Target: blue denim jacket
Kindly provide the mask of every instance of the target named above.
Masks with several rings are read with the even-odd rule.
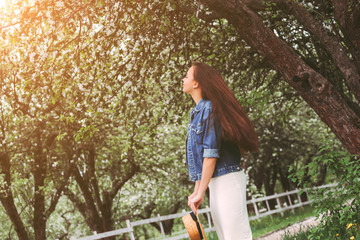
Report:
[[[196,106],[195,106],[190,115],[191,119],[188,127],[186,141],[186,157],[190,180],[193,181],[197,181],[201,180],[203,161],[205,157],[212,158],[217,158],[215,169],[212,177],[220,176],[232,172],[241,171],[240,163],[241,155],[237,145],[233,143],[224,141],[221,137],[222,136],[220,123],[217,117],[213,115],[211,101],[202,99]]]

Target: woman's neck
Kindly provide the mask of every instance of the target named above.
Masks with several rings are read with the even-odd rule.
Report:
[[[191,93],[190,94],[194,101],[195,101],[196,105],[198,105],[198,104],[202,98],[201,89],[199,88],[196,89]]]
[[[192,97],[196,104],[196,105],[200,102],[202,98],[201,93],[200,94],[196,92],[197,93],[192,94]]]

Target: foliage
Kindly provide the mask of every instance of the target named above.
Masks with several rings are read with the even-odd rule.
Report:
[[[14,210],[19,209],[21,221],[13,222],[14,226],[24,224],[28,236],[34,237],[36,229],[44,229],[46,225],[55,226],[57,220],[50,217],[62,197],[66,195],[72,202],[65,201],[68,208],[54,214],[62,216],[76,207],[88,226],[86,232],[112,230],[114,222],[121,222],[127,214],[134,215],[126,211],[117,215],[111,215],[112,206],[119,198],[117,194],[123,185],[137,173],[145,176],[137,178],[140,184],[144,177],[148,178],[160,168],[164,171],[178,171],[171,167],[173,158],[166,158],[156,154],[160,144],[166,140],[168,133],[156,138],[158,142],[153,141],[158,134],[156,130],[168,122],[181,122],[183,113],[173,114],[185,105],[178,105],[173,102],[183,96],[178,89],[180,77],[175,69],[171,72],[163,70],[164,63],[170,56],[168,49],[177,48],[167,42],[156,41],[156,37],[167,38],[165,29],[152,28],[148,23],[153,20],[143,15],[145,6],[133,1],[58,1],[54,2],[42,1],[32,2],[14,1],[8,13],[1,16],[1,46],[5,54],[1,54],[0,110],[1,114],[0,152],[6,154],[10,171],[3,171],[9,181],[4,185],[17,198]],[[48,237],[53,238],[62,234],[54,229],[48,229]],[[39,221],[32,217],[41,214],[42,226],[32,225]],[[100,217],[109,222],[107,227],[98,225]],[[178,148],[173,153],[182,158]],[[176,81],[159,81],[166,77]],[[162,181],[166,174],[162,174],[157,180]],[[77,226],[78,218],[70,223]],[[174,68],[175,64],[169,63],[169,68]],[[14,203],[8,198],[7,203]],[[162,154],[167,155],[166,149]],[[111,209],[106,213],[105,208]]]
[[[225,17],[250,47],[265,58],[265,63],[276,69],[286,82],[293,87],[296,91],[331,129],[347,149],[354,154],[359,153],[359,125],[358,120],[360,116],[359,105],[360,98],[359,55],[356,49],[360,46],[358,21],[360,13],[359,2],[353,1],[335,1],[327,3],[320,1],[290,1],[282,0],[260,1],[248,1],[235,4],[229,0],[201,0],[214,19]],[[344,128],[350,130],[344,132]]]
[[[176,130],[183,119],[183,109],[190,109],[189,99],[183,97],[178,88],[181,76],[191,60],[206,60],[224,72],[225,76],[239,80],[255,71],[234,71],[246,68],[246,62],[228,61],[242,56],[249,62],[256,63],[259,59],[251,60],[253,52],[243,45],[236,47],[239,37],[226,21],[218,20],[213,23],[204,22],[179,10],[177,4],[171,1],[96,1],[82,2],[74,1],[36,2],[13,1],[10,10],[2,15],[1,44],[5,54],[1,55],[1,151],[9,155],[13,194],[22,197],[16,201],[22,220],[30,236],[34,237],[33,213],[45,214],[45,210],[37,204],[48,207],[46,216],[40,219],[50,219],[40,227],[55,226],[56,219],[50,216],[68,216],[69,211],[78,217],[82,215],[86,228],[76,217],[67,231],[71,233],[78,227],[83,228],[85,232],[109,230],[121,224],[125,218],[145,216],[159,210],[169,210],[178,204],[179,197],[169,192],[172,186],[179,188],[179,184],[173,184],[181,171],[180,180],[185,184],[186,173],[178,169],[184,169],[182,147],[175,150],[162,144],[171,138],[167,125]],[[169,142],[173,147],[183,143],[185,137],[181,134]],[[146,209],[139,203],[131,205],[135,195],[146,199]],[[106,228],[97,225],[100,221],[97,215],[111,221]],[[150,192],[144,183],[165,187]],[[58,233],[53,228],[47,237],[63,235],[63,231],[60,227]],[[107,215],[103,212],[105,207],[112,209],[113,214]],[[67,208],[57,208],[58,202],[66,203]],[[261,69],[261,64],[252,64],[252,69]],[[35,192],[40,198],[33,202]],[[72,203],[62,199],[65,195]],[[44,190],[39,192],[32,190],[37,188]],[[159,209],[159,205],[170,205]],[[169,174],[176,179],[166,178]],[[241,86],[239,81],[233,85]]]
[[[273,91],[271,94],[266,85],[247,93],[251,97],[247,99],[251,102],[242,104],[246,107],[251,106],[250,116],[254,121],[259,138],[260,148],[259,152],[248,157],[247,163],[250,182],[254,184],[255,189],[251,188],[251,195],[261,193],[265,195],[271,195],[276,192],[288,191],[293,190],[297,186],[288,179],[289,172],[288,171],[289,166],[297,167],[305,164],[315,155],[320,142],[327,138],[335,138],[309,107],[301,101],[288,86],[272,85]],[[315,179],[307,178],[303,180],[312,183]],[[325,179],[320,179],[317,184],[323,184]],[[323,176],[327,175],[322,170]],[[268,84],[272,84],[270,80]]]
[[[321,222],[318,226],[313,228],[311,234],[311,239],[348,239],[352,237],[358,238],[360,233],[358,230],[358,225],[360,221],[360,201],[358,197],[360,193],[360,161],[358,157],[350,155],[346,152],[334,150],[332,141],[326,141],[319,149],[318,155],[308,164],[303,168],[309,168],[309,173],[315,177],[319,176],[318,167],[322,163],[332,175],[337,182],[337,186],[330,190],[320,189],[314,189],[309,192],[310,198],[314,200],[314,205],[317,215]],[[292,174],[292,179],[301,183],[302,176],[304,173],[304,169],[300,169],[296,174]]]
[[[15,230],[24,229],[30,238],[50,238],[76,236],[113,229],[124,225],[124,220],[129,218],[140,219],[160,214],[168,214],[186,206],[186,196],[191,190],[184,163],[185,122],[192,103],[180,90],[181,78],[191,61],[204,61],[218,68],[240,101],[249,113],[261,138],[262,152],[248,162],[252,167],[252,176],[264,176],[254,171],[260,166],[270,169],[277,166],[271,176],[256,182],[257,191],[261,191],[264,182],[276,182],[282,179],[283,189],[291,188],[285,180],[287,165],[303,165],[313,153],[318,141],[329,136],[321,134],[323,126],[290,86],[281,79],[280,72],[274,71],[268,61],[246,43],[230,21],[215,16],[202,6],[197,16],[198,2],[173,0],[141,1],[94,0],[14,1],[0,14],[0,153],[7,156],[0,169],[1,182],[0,199],[7,208],[0,208],[2,235],[15,239]],[[320,73],[338,83],[342,75],[326,55],[320,58],[324,51],[304,29],[285,13],[272,14],[261,12],[269,27],[277,29],[281,38],[286,39],[307,62],[317,65]],[[18,214],[19,219],[2,220],[5,214]],[[276,5],[268,4],[266,11],[271,11]],[[343,93],[352,96],[344,86]],[[171,231],[171,221],[166,230]],[[286,25],[282,19],[289,19]]]
[[[0,223],[2,227],[2,229],[0,232],[0,239],[12,239],[16,237],[12,235],[11,236],[12,231],[11,222],[8,217],[2,205],[0,205]]]

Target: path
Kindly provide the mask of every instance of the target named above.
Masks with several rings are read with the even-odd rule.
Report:
[[[296,223],[286,228],[275,231],[255,239],[256,240],[280,240],[282,236],[286,233],[293,234],[299,231],[300,229],[303,230],[309,227],[310,226],[314,226],[318,224],[320,220],[316,220],[316,218],[314,217],[310,217],[301,222]]]

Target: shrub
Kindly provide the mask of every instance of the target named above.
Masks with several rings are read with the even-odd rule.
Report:
[[[307,167],[310,175],[316,178],[319,174],[317,170],[319,165],[325,165],[328,173],[332,175],[337,182],[337,187],[330,189],[313,189],[308,191],[309,197],[314,200],[313,206],[318,218],[320,218],[320,224],[312,229],[309,238],[312,239],[360,239],[360,197],[360,162],[359,157],[351,155],[345,152],[332,150],[331,142],[327,140],[320,148],[316,157],[313,158],[311,162],[291,175],[292,180],[300,185],[307,185],[300,179],[304,179],[304,172]]]

